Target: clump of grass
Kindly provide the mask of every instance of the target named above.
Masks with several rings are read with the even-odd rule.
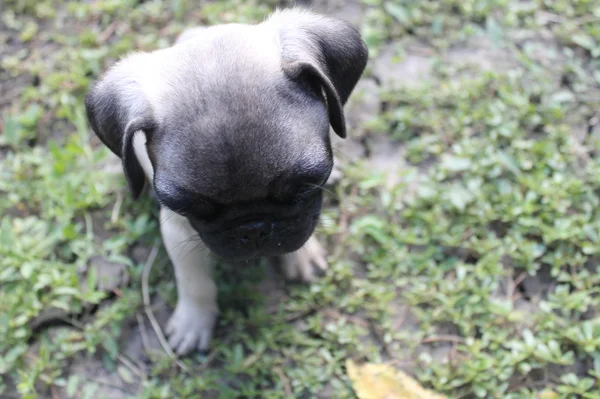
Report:
[[[392,201],[377,201],[385,216],[366,215],[354,222],[362,233],[354,237],[364,259],[378,276],[385,275],[399,288],[419,322],[418,332],[389,331],[390,337],[397,337],[398,346],[427,341],[449,329],[452,333],[452,355],[448,363],[439,363],[426,354],[421,355],[422,369],[419,377],[441,391],[462,395],[473,393],[479,397],[530,397],[542,385],[557,386],[557,391],[568,396],[588,392],[596,382],[599,363],[597,341],[593,337],[597,328],[598,286],[598,266],[594,257],[599,238],[593,230],[598,226],[597,161],[583,155],[565,119],[569,106],[557,100],[555,88],[541,79],[519,73],[489,73],[478,76],[426,84],[421,87],[384,94],[389,108],[373,126],[372,134],[389,134],[406,143],[406,154],[416,170],[427,161],[428,167],[409,191],[410,177],[397,187]],[[548,273],[552,280],[539,297],[528,297],[516,280],[531,279],[539,273]],[[585,372],[576,375],[577,364],[589,365]]]
[[[597,12],[591,2],[545,1],[526,4],[516,1],[363,1],[368,7],[363,30],[374,60],[383,44],[399,47],[412,40],[424,43],[443,61],[411,88],[380,88],[376,95],[386,107],[363,126],[365,144],[384,138],[390,147],[398,146],[406,164],[392,188],[367,159],[345,167],[345,177],[335,190],[339,201],[329,203],[320,238],[330,242],[330,272],[312,286],[279,286],[264,296],[261,281],[269,269],[265,263],[249,269],[218,268],[222,312],[210,355],[185,358],[186,372],[162,352],[145,354],[151,361],[144,367],[124,356],[126,330],[142,309],[139,281],[144,259],[132,256],[133,248],[148,248],[160,242],[152,202],[130,203],[123,179],[108,167],[115,159],[93,138],[84,116],[83,96],[91,81],[119,57],[134,49],[148,50],[168,45],[186,24],[260,21],[276,2],[215,2],[200,6],[191,1],[159,2],[68,2],[7,0],[2,19],[19,46],[1,61],[0,78],[13,97],[2,111],[0,146],[0,330],[0,396],[31,398],[59,392],[78,398],[102,397],[106,383],[91,376],[71,373],[70,364],[99,358],[105,371],[118,375],[121,397],[158,398],[211,396],[280,398],[299,397],[355,398],[344,369],[345,359],[387,362],[413,373],[422,382],[452,397],[529,398],[545,392],[549,397],[598,398],[600,373],[599,274],[597,256],[599,241],[598,197],[600,166],[595,158],[597,119],[597,32],[593,19]],[[444,51],[481,34],[515,60],[509,71],[483,71],[477,66],[458,67],[445,62]],[[97,256],[126,266],[131,283],[111,292],[101,291],[93,264]],[[175,292],[164,253],[160,255],[150,280],[154,301],[173,305]],[[549,31],[558,54],[551,62],[537,57],[534,44]],[[59,326],[33,328],[52,310],[59,309]]]

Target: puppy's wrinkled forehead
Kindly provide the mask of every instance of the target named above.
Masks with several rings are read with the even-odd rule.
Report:
[[[93,129],[110,150],[121,158],[128,183],[135,198],[141,195],[147,176],[135,154],[133,138],[140,131],[146,135],[148,153],[153,167],[155,188],[167,181],[186,190],[236,201],[235,195],[242,192],[250,199],[264,196],[266,187],[279,176],[328,175],[331,165],[331,152],[328,134],[329,126],[342,138],[347,137],[343,108],[366,66],[368,51],[358,32],[344,21],[294,8],[277,11],[262,23],[255,25],[235,24],[193,29],[173,47],[152,52],[131,54],[108,70],[87,94],[85,102],[88,118]]]
[[[240,25],[228,25],[209,29],[202,35],[173,47],[173,62],[165,79],[166,88],[158,99],[159,106],[155,110],[161,126],[153,137],[151,151],[157,170],[157,184],[162,179],[187,190],[218,198],[226,202],[242,200],[235,195],[242,192],[245,200],[266,197],[270,182],[287,176],[307,174],[328,169],[330,164],[329,126],[327,112],[322,100],[306,91],[282,72],[278,37],[268,30]]]

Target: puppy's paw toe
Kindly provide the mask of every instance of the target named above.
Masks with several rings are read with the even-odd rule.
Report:
[[[283,255],[280,260],[285,275],[288,280],[299,280],[305,282],[313,281],[317,277],[323,275],[326,271],[328,267],[325,250],[315,238],[311,237],[303,247],[294,253]]]
[[[205,352],[208,348],[217,316],[217,310],[215,305],[198,304],[180,300],[177,305],[175,310],[168,323],[166,329],[169,344],[176,353],[181,356],[185,355],[196,349]]]

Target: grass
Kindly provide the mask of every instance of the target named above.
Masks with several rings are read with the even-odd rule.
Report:
[[[51,1],[7,0],[2,11],[4,52],[1,65],[0,216],[0,397],[51,397],[228,398],[355,397],[344,366],[346,359],[389,363],[406,370],[424,384],[453,398],[600,398],[600,237],[598,135],[600,128],[600,2],[591,0],[484,0],[452,1],[364,0],[365,14],[361,29],[373,56],[365,79],[375,78],[373,64],[386,47],[396,50],[398,62],[409,58],[416,43],[434,60],[431,71],[409,86],[379,85],[376,92],[382,109],[351,133],[369,150],[382,140],[404,158],[393,185],[386,184],[386,174],[371,165],[378,154],[344,165],[345,178],[333,190],[319,235],[330,245],[330,272],[312,286],[282,286],[266,294],[262,278],[270,272],[266,264],[244,270],[219,268],[221,317],[210,355],[184,358],[185,371],[160,350],[128,353],[132,326],[143,313],[140,279],[149,248],[160,245],[154,205],[148,199],[133,203],[108,151],[96,141],[87,124],[82,99],[90,83],[123,53],[167,46],[186,24],[260,21],[276,2],[230,1],[197,5],[191,1],[120,1],[55,3]],[[481,39],[508,61],[509,67],[483,68],[479,63],[448,62],[448,53]],[[173,306],[176,292],[168,261],[162,249],[151,275],[153,302]],[[102,290],[97,258],[124,266],[130,282]],[[95,358],[110,381],[74,367]]]

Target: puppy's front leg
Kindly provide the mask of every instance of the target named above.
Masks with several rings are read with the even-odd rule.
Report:
[[[305,282],[311,282],[318,276],[324,274],[328,267],[327,258],[327,254],[325,250],[314,236],[311,236],[307,242],[298,251],[280,256],[280,263],[283,269],[285,275],[288,280],[297,280]]]
[[[208,348],[218,312],[216,299],[217,291],[212,275],[213,262],[201,239],[192,227],[187,219],[161,206],[160,218],[163,241],[174,268],[178,295],[178,300],[175,310],[168,323],[166,330],[171,347],[180,355],[186,354],[196,348],[203,351]]]

